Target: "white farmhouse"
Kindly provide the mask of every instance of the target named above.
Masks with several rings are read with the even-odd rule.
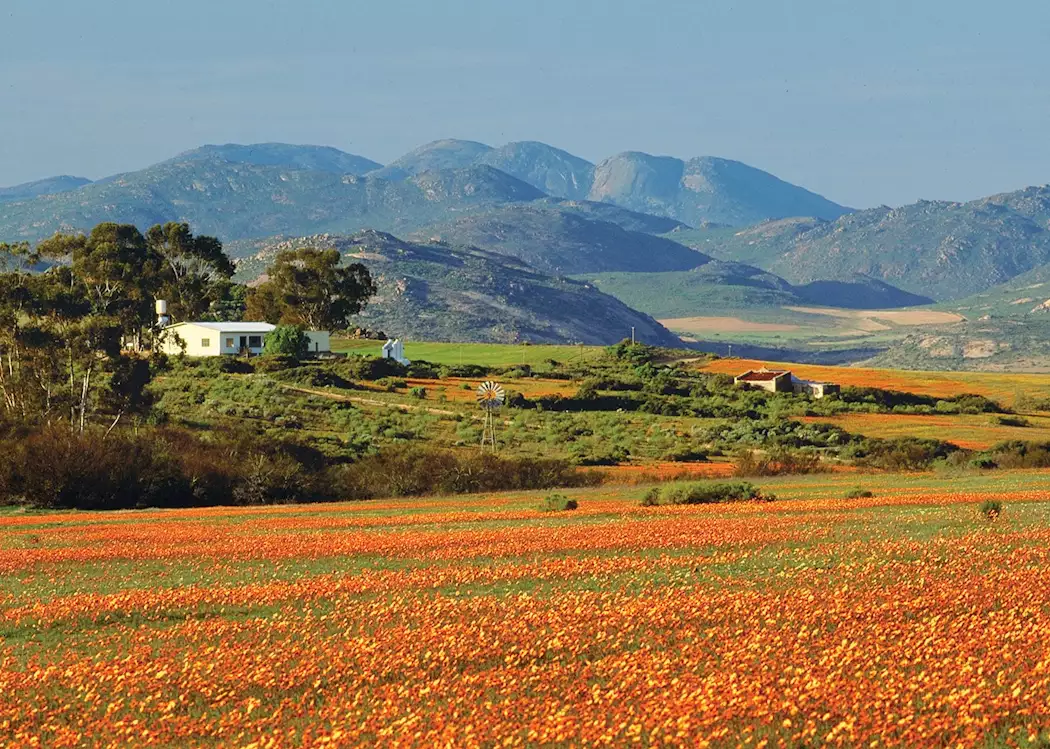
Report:
[[[176,355],[184,352],[188,356],[199,357],[247,354],[257,355],[262,353],[266,334],[274,330],[276,326],[260,322],[183,322],[165,326],[161,349],[165,354]],[[310,353],[330,353],[330,337],[328,331],[306,331]]]

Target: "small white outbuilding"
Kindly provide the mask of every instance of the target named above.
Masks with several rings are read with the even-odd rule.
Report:
[[[188,356],[201,357],[245,354],[257,355],[262,353],[266,334],[272,332],[276,326],[261,322],[183,322],[165,326],[160,350],[169,355],[178,355],[184,352]],[[310,353],[330,353],[330,334],[326,331],[307,331]]]
[[[404,355],[404,347],[403,342],[399,339],[387,340],[382,347],[382,358],[394,360],[403,365],[407,366],[412,363]]]

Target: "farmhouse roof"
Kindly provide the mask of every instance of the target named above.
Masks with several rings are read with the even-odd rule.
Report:
[[[769,381],[778,379],[785,376],[790,376],[790,371],[782,370],[751,370],[735,378],[739,381],[752,382]]]
[[[166,330],[186,325],[190,325],[207,328],[222,333],[267,333],[271,332],[275,329],[274,325],[263,322],[200,322],[186,321],[167,326]]]

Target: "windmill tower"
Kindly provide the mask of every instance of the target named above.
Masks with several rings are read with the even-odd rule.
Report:
[[[505,392],[500,384],[490,381],[486,381],[479,386],[476,392],[476,398],[479,406],[482,410],[484,415],[484,423],[481,444],[483,450],[486,445],[490,445],[492,450],[496,451],[496,415],[505,402]]]

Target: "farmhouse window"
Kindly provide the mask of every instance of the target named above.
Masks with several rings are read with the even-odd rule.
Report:
[[[210,338],[203,338],[201,342],[202,349],[203,348],[210,348]]]
[[[262,344],[262,340],[261,336],[249,336],[249,348],[261,348]]]
[[[226,348],[231,349],[235,347],[235,338],[231,337],[227,337],[226,340]]]

